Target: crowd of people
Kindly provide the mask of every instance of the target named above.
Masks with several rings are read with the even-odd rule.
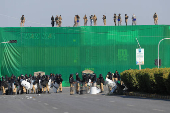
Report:
[[[56,74],[56,75],[51,73],[50,75],[41,75],[41,73],[40,73],[36,76],[32,76],[31,73],[28,77],[27,73],[25,76],[23,75],[17,77],[13,75],[10,76],[12,77],[8,77],[7,74],[4,78],[4,75],[0,81],[0,83],[3,96],[4,95],[9,95],[24,94],[37,93],[35,94],[46,93],[50,93],[48,89],[53,87],[56,88],[56,92],[54,93],[62,92],[62,81],[63,83],[62,75],[60,74]],[[77,94],[80,94],[80,90],[81,86],[87,89],[91,87],[95,87],[98,85],[100,85],[100,89],[102,94],[104,90],[103,86],[105,82],[104,78],[101,73],[97,79],[97,75],[95,73],[91,74],[87,73],[82,73],[82,80],[79,76],[79,73],[75,73],[76,77],[74,80],[74,74],[70,74],[69,80],[70,86],[70,95],[73,95],[75,90]],[[117,70],[115,73],[107,72],[109,73],[105,77],[115,82],[122,80],[120,78],[119,72],[118,74]],[[92,85],[87,85],[90,83]],[[56,84],[58,85],[55,85]]]
[[[53,85],[55,82],[57,83],[59,87],[57,89],[56,93],[58,92],[62,92],[62,80],[63,82],[62,76],[61,74],[57,74],[55,75],[51,73],[50,76],[46,75],[41,75],[41,73],[40,73],[36,76],[32,76],[31,73],[28,77],[27,73],[25,76],[23,75],[17,77],[13,75],[10,76],[12,77],[8,77],[7,74],[4,78],[3,76],[1,81],[0,79],[0,83],[3,96],[4,95],[10,95],[21,94],[38,93],[36,94],[43,93],[50,93],[49,91],[49,87],[53,87]],[[50,80],[50,84],[49,86],[49,82]]]
[[[52,15],[51,20],[51,24],[53,28],[55,24],[56,22],[56,27],[61,27],[62,23],[62,19],[61,14],[59,17],[58,15],[54,18]],[[116,26],[118,22],[118,26],[120,26],[122,22],[121,14],[118,14],[118,16],[115,14],[114,13],[113,20],[115,24],[115,26]],[[92,16],[89,16],[90,21],[90,25],[91,27],[94,23],[94,26],[97,26],[97,16],[95,15],[90,15]],[[79,15],[75,15],[74,19],[74,23],[73,27],[81,26],[80,25],[80,17]],[[157,25],[158,23],[158,16],[155,12],[153,16],[154,22],[154,24]],[[136,25],[137,18],[136,17],[134,13],[132,16],[132,25]],[[23,27],[25,22],[25,18],[24,15],[22,15],[21,20],[21,25],[19,26]],[[84,26],[87,26],[88,19],[87,18],[86,13],[84,17],[83,16],[84,22]],[[126,27],[128,22],[129,17],[126,13],[125,16],[125,21]],[[103,19],[104,26],[106,26],[106,15],[103,15],[102,21]]]
[[[75,74],[70,74],[69,80],[70,86],[70,94],[73,95],[74,93],[74,87],[75,85],[73,84],[76,84],[76,93],[79,94],[80,92],[80,88],[81,84],[83,88],[84,87],[85,90],[87,90],[91,87],[97,87],[95,86],[100,85],[100,88],[101,92],[99,93],[103,93],[104,89],[103,86],[105,82],[105,80],[102,74],[101,73],[97,79],[97,75],[95,73],[91,74],[83,73],[82,76],[82,80],[80,79],[79,74],[80,73],[76,73],[76,79],[74,79],[73,75]],[[115,82],[118,83],[116,82],[121,81],[120,83],[122,86],[122,82],[119,74],[117,70],[116,71],[115,73],[108,72],[108,75],[107,73],[106,78],[110,79],[110,80]],[[109,86],[109,93],[112,89],[111,86],[110,88]],[[91,85],[88,84],[90,83]]]

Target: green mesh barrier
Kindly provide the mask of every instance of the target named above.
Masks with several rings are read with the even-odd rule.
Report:
[[[59,28],[55,27],[54,28],[46,27],[36,27],[0,28],[0,41],[17,40],[18,43],[10,43],[0,45],[0,57],[1,75],[6,75],[11,76],[11,74],[18,76],[21,74],[32,74],[38,71],[43,71],[47,74],[54,73],[62,74],[62,78],[64,79],[63,86],[69,86],[68,79],[69,75],[76,72],[81,73],[82,70],[88,69],[93,70],[97,75],[101,74],[105,77],[108,71],[115,72],[117,69],[119,73],[125,70],[130,69],[136,69],[140,68],[136,64],[136,49],[138,46],[136,39],[137,38],[142,48],[144,48],[145,53],[145,65],[142,65],[142,69],[147,68],[155,68],[154,61],[158,56],[158,42],[163,38],[170,37],[170,26],[166,25],[140,25],[138,26],[96,26],[74,27],[63,27]],[[170,40],[163,40],[160,45],[160,56],[162,67],[170,67]]]

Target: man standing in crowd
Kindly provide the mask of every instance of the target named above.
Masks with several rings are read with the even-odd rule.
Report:
[[[121,18],[121,14],[119,14],[118,19],[118,26],[121,25],[122,19]]]
[[[55,19],[56,25],[57,28],[59,25],[59,19],[58,14]]]
[[[88,20],[86,14],[85,15],[83,19],[84,19],[84,26],[87,26],[87,22]]]
[[[59,89],[58,89],[61,93],[62,91],[62,80],[63,82],[62,75],[60,73],[57,80],[57,84],[59,84]],[[58,91],[57,90],[57,92],[58,92]]]
[[[116,14],[114,14],[114,21],[116,27],[116,22],[117,18]]]
[[[25,19],[24,15],[22,15],[21,20],[20,27],[24,27]]]
[[[105,27],[106,25],[106,17],[107,16],[103,15],[103,19],[102,17],[104,24]]]
[[[132,25],[136,25],[136,17],[133,13],[132,18]]]
[[[76,89],[77,95],[79,93],[80,89],[80,83],[81,79],[79,77],[79,73],[76,73]]]
[[[53,28],[54,26],[54,17],[52,15],[51,20],[51,24]]]
[[[125,21],[127,27],[128,18],[127,14],[125,14]]]
[[[114,81],[117,82],[120,78],[120,76],[117,70],[116,71],[114,74]]]
[[[97,26],[97,19],[96,15],[93,16],[94,26]]]
[[[70,86],[70,95],[73,95],[74,93],[74,81],[73,74],[70,74],[69,80]]]
[[[158,16],[155,11],[155,14],[153,16],[154,20],[154,24],[157,25],[158,25]]]
[[[102,94],[104,90],[103,86],[104,84],[104,79],[101,73],[99,76],[100,86],[101,92]]]
[[[62,18],[60,14],[59,19],[59,27],[61,27],[62,22]]]

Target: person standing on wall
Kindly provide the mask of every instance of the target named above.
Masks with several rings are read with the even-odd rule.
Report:
[[[53,28],[54,26],[54,17],[52,15],[51,20],[51,24]]]
[[[104,79],[101,73],[99,76],[100,86],[101,92],[102,94],[104,90],[103,86],[104,84]]]
[[[132,25],[136,25],[136,17],[133,13],[132,18]]]
[[[74,93],[74,81],[73,74],[70,74],[69,80],[70,86],[70,95],[73,95]]]
[[[158,16],[155,11],[155,14],[153,16],[154,20],[154,24],[157,25],[158,25]]]
[[[77,27],[77,15],[75,15],[74,20],[74,27]]]
[[[118,26],[121,25],[122,19],[121,18],[121,14],[119,14],[118,19]]]
[[[96,15],[93,16],[94,26],[97,26],[97,19]]]
[[[117,18],[116,14],[114,14],[114,21],[116,27],[116,22]]]
[[[77,15],[77,26],[80,26],[80,17],[81,16]]]
[[[84,26],[87,26],[87,22],[88,20],[86,14],[85,15],[83,19],[84,19]]]
[[[62,18],[60,14],[59,19],[59,27],[61,27],[62,22]]]
[[[21,20],[20,27],[24,27],[25,19],[24,15],[22,15]]]
[[[90,26],[92,26],[93,20],[93,15],[91,15],[90,18]]]
[[[104,26],[106,26],[106,16],[104,14],[102,19],[103,19]]]
[[[56,27],[59,27],[59,19],[58,14],[55,19],[56,25]]]
[[[128,18],[127,14],[125,14],[125,21],[127,27]]]

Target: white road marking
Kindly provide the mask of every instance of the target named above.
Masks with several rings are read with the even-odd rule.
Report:
[[[116,102],[114,101],[109,101],[112,102]]]
[[[57,109],[59,108],[53,107],[53,109]]]
[[[154,109],[152,110],[164,112],[164,110]]]
[[[45,105],[49,105],[50,104],[44,103]]]
[[[135,106],[133,105],[127,104],[127,106]]]

